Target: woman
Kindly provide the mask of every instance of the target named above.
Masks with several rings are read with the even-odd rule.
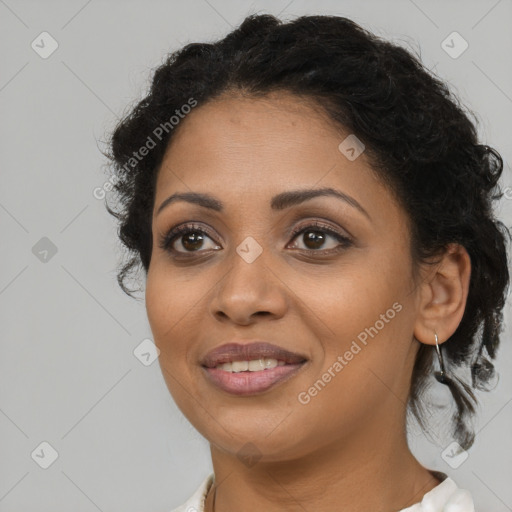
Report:
[[[285,24],[271,15],[252,15],[222,40],[209,44],[188,44],[156,70],[149,93],[113,131],[110,152],[118,200],[117,210],[107,207],[120,221],[119,237],[133,257],[119,270],[118,283],[130,295],[124,281],[140,262],[146,274],[146,310],[168,388],[181,411],[210,444],[214,471],[178,511],[287,510],[474,511],[471,495],[443,473],[423,467],[410,452],[406,436],[407,411],[411,411],[426,429],[427,388],[446,384],[456,404],[451,433],[453,454],[470,446],[475,438],[469,422],[477,404],[474,389],[484,389],[494,376],[493,360],[497,349],[509,279],[505,238],[509,233],[493,215],[492,201],[500,197],[498,183],[502,168],[501,156],[492,148],[478,143],[474,125],[442,82],[431,74],[407,51],[373,35],[346,18],[331,16],[303,16]]]

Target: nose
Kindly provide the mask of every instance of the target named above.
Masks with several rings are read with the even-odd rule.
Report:
[[[210,310],[213,316],[220,321],[229,321],[242,325],[248,325],[254,322],[259,318],[278,319],[284,315],[288,306],[288,301],[286,292],[287,288],[277,274],[276,270],[271,268],[270,258],[264,258],[264,251],[258,258],[251,262],[247,261],[234,251],[228,263],[229,269],[220,280],[219,284],[212,289],[211,296]]]

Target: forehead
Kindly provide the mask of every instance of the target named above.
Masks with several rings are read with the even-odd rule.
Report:
[[[281,166],[285,161],[292,162],[324,152],[333,153],[333,142],[341,137],[341,133],[336,134],[334,125],[330,125],[320,108],[311,102],[286,93],[274,93],[262,98],[245,97],[240,95],[223,97],[199,106],[184,119],[171,141],[166,154],[165,161],[187,163],[190,168],[195,162],[203,160],[207,157],[214,157],[216,166],[224,164],[228,170],[233,161],[237,159],[240,171],[251,168],[251,164],[257,156],[258,162],[274,161]]]
[[[356,198],[360,203],[371,203],[376,210],[391,199],[382,196],[388,193],[368,164],[364,154],[351,162],[337,147],[350,134],[331,121],[318,103],[288,93],[279,92],[260,98],[239,96],[225,96],[198,106],[181,121],[167,149],[158,175],[155,208],[169,195],[177,191],[207,192],[225,198],[228,205],[231,197],[237,203],[241,194],[250,192],[250,199],[267,200],[277,193],[291,189],[329,187],[340,189]]]

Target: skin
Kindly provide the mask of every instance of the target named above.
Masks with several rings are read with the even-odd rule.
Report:
[[[464,311],[469,286],[470,260],[465,248],[452,244],[436,266],[419,266],[418,280],[413,277],[408,217],[371,168],[365,153],[350,162],[337,147],[348,134],[327,119],[316,105],[282,92],[258,99],[230,94],[195,108],[179,126],[166,153],[158,175],[152,224],[154,242],[146,289],[147,314],[156,345],[160,350],[159,362],[168,387],[179,408],[197,430],[209,441],[215,476],[215,512],[304,510],[385,511],[399,510],[419,500],[440,482],[414,458],[407,446],[405,416],[414,358],[421,343],[434,344],[434,329],[441,344],[456,330]],[[306,356],[309,360],[294,377],[258,395],[241,397],[229,394],[210,384],[198,362],[207,352],[235,338],[265,340]],[[360,332],[373,325],[397,302],[403,308],[379,330],[325,387],[304,406],[298,399],[347,351]],[[286,190],[331,187],[351,196],[367,211],[368,217],[348,203],[334,197],[318,197],[280,211],[269,208],[272,196]],[[173,245],[182,259],[159,247],[159,241],[172,227],[191,221],[209,230],[197,252],[179,234]],[[224,203],[224,211],[218,212],[183,201],[172,202],[157,215],[158,206],[172,193],[193,191],[211,194]],[[352,240],[347,247],[319,228],[310,229],[327,237],[315,247],[303,234],[291,237],[292,228],[306,226],[316,220]],[[249,264],[235,250],[249,236],[257,241],[263,253]],[[253,443],[261,457],[253,466],[237,455],[246,443]]]

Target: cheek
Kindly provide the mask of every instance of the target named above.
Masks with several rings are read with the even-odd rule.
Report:
[[[187,322],[187,316],[193,308],[193,301],[189,296],[191,295],[189,287],[180,285],[164,270],[155,266],[149,270],[146,283],[146,290],[145,299],[147,316],[154,337],[154,341],[160,350],[163,358],[171,351],[180,351],[180,330],[183,322]]]
[[[161,336],[165,330],[170,337],[174,330],[179,327],[179,320],[187,321],[186,315],[193,310],[194,304],[198,300],[197,291],[185,277],[180,269],[174,269],[169,265],[159,261],[151,262],[146,281],[146,307],[148,319],[151,325],[155,330],[155,336]]]
[[[165,325],[166,311],[169,307],[169,303],[170,298],[165,286],[163,286],[162,280],[158,279],[158,274],[151,266],[147,277],[146,284],[145,303],[148,320],[155,339],[155,344],[159,345],[162,332]]]
[[[407,263],[405,258],[390,248],[388,257],[376,255],[365,259],[364,265],[347,266],[331,278],[317,281],[317,293],[310,292],[305,298],[305,302],[321,321],[322,331],[316,331],[324,352],[320,372],[332,371],[341,377],[332,379],[352,393],[374,395],[380,387],[397,387],[401,384],[394,380],[407,369],[413,323],[411,286],[405,271]],[[338,372],[332,369],[339,357],[343,358],[342,369],[337,365]],[[304,289],[315,290],[311,285]]]
[[[159,362],[174,397],[177,385],[171,376],[179,376],[179,382],[194,380],[193,372],[197,363],[196,359],[198,355],[197,341],[205,331],[201,328],[205,321],[205,295],[215,282],[211,282],[204,276],[194,279],[180,268],[172,268],[169,264],[153,265],[148,272],[146,283],[146,310],[155,345],[160,349]]]
[[[304,310],[307,318],[316,319],[318,327],[317,334],[320,339],[330,340],[329,345],[333,343],[335,349],[343,350],[344,344],[359,333],[379,319],[379,315],[390,308],[399,295],[398,291],[393,291],[397,286],[396,282],[386,278],[386,273],[381,267],[370,263],[367,258],[360,257],[360,261],[341,266],[335,269],[327,269],[325,273],[304,274],[299,278],[291,279],[294,293],[301,299],[300,303],[306,306]]]
[[[192,295],[186,284],[177,286],[175,279],[168,276],[168,270],[160,268],[156,264],[147,274],[145,299],[147,315],[155,344],[160,351],[158,361],[169,392],[180,409],[185,413],[190,407],[190,396],[184,391],[182,383],[192,381],[187,362],[189,342],[187,335],[187,327],[195,320],[189,315],[194,315],[193,304],[198,301],[196,297],[188,297]]]

